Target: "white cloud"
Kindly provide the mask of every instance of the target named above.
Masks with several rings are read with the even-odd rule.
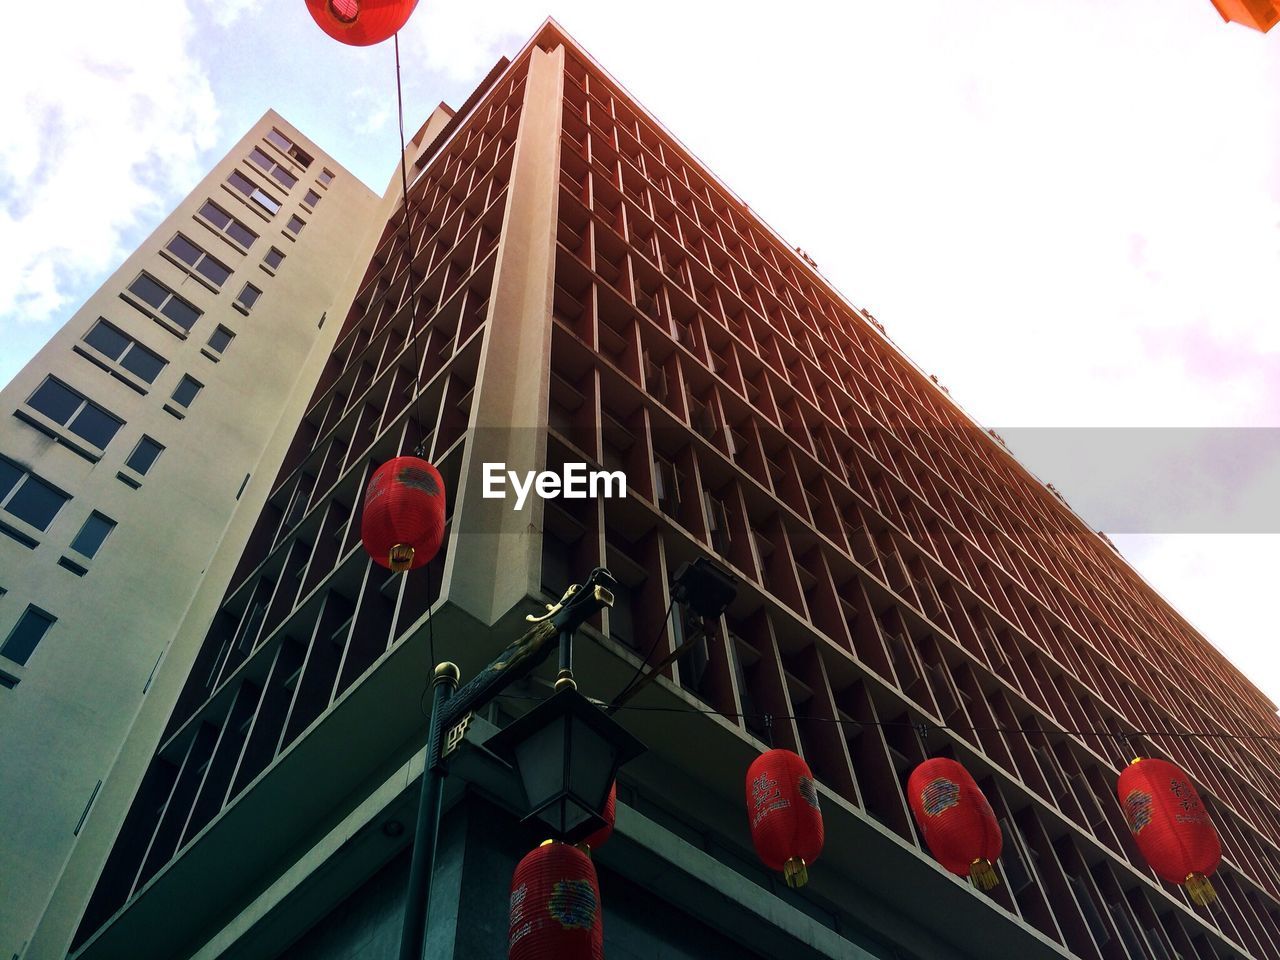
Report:
[[[224,28],[234,25],[242,16],[255,14],[261,9],[263,0],[202,0],[203,4],[211,13],[214,20],[219,26]]]
[[[47,9],[23,5],[9,12],[0,59],[0,82],[10,106],[0,147],[0,260],[0,330],[15,323],[48,321],[68,306],[68,293],[77,280],[101,275],[123,258],[122,236],[131,229],[161,215],[202,171],[201,153],[214,143],[218,111],[206,76],[188,48],[194,26],[186,4],[170,0],[132,3],[127,17],[109,4],[82,3],[50,25]]]

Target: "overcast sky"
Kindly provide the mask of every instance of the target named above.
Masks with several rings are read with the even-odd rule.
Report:
[[[435,2],[424,0],[403,36],[406,123],[412,133],[440,99],[458,106],[500,54],[513,54],[549,12],[788,243],[805,248],[848,299],[873,311],[902,349],[983,424],[999,429],[1042,479],[1054,482],[1094,527],[1104,527],[1136,569],[1274,699],[1280,699],[1280,665],[1274,611],[1280,519],[1280,84],[1280,29],[1268,36],[1221,21],[1209,0],[963,0],[792,2]],[[55,23],[37,3],[11,8],[0,43],[0,382],[5,384],[264,110],[273,107],[379,192],[389,183],[396,155],[393,47],[350,49],[328,39],[310,22],[302,0],[139,0],[126,6],[78,0],[60,5]]]

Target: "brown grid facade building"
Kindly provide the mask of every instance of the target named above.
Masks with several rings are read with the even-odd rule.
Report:
[[[523,615],[604,564],[623,586],[580,647],[582,688],[607,700],[643,660],[659,664],[683,639],[679,612],[664,631],[672,570],[707,555],[740,578],[738,595],[707,641],[671,665],[622,718],[650,747],[622,776],[617,841],[600,854],[609,956],[1076,957],[1086,960],[1217,960],[1280,957],[1280,756],[1273,741],[1172,736],[1201,729],[1280,734],[1274,706],[1144,583],[1114,551],[894,347],[875,320],[850,304],[551,22],[510,62],[502,61],[460,110],[438,109],[409,148],[408,224],[390,188],[386,226],[268,500],[214,616],[181,626],[204,640],[160,737],[134,746],[151,757],[73,943],[76,957],[395,956],[407,837],[389,825],[410,823],[424,732],[420,701],[430,658],[457,660],[467,676],[514,636]],[[533,838],[482,782],[452,799],[440,869],[455,881],[436,888],[429,941],[438,956],[505,957],[506,877]],[[1153,875],[1132,844],[1113,790],[1131,748],[1177,761],[1196,781],[1223,838],[1218,909],[1202,910]],[[741,798],[743,771],[766,742],[802,753],[820,780],[829,844],[808,888],[793,893],[752,862]],[[985,895],[946,875],[924,849],[903,796],[906,774],[929,754],[959,758],[976,776],[1004,828],[1001,885]],[[422,442],[450,490],[449,529],[440,559],[406,576],[373,566],[359,544],[360,498],[373,469]],[[505,501],[480,496],[484,463],[560,472],[571,463],[626,472],[628,497]],[[529,706],[516,698],[488,716],[497,723]]]

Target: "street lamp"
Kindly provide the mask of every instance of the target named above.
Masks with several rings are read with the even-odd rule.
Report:
[[[619,767],[645,750],[640,742],[577,690],[566,686],[487,741],[485,746],[514,765],[524,786],[529,812],[525,820],[540,819],[557,839],[574,843],[605,825],[602,813]]]
[[[557,604],[549,604],[546,614],[526,617],[534,625],[459,690],[459,670],[452,662],[435,667],[431,715],[401,938],[399,960],[422,960],[449,749],[473,712],[480,710],[512,684],[527,676],[557,648],[560,654],[555,696],[511,726],[520,728],[505,739],[508,753],[514,758],[535,813],[566,839],[585,836],[605,822],[601,815],[618,766],[642,752],[644,747],[577,691],[572,668],[572,643],[575,631],[598,611],[612,605],[615,579],[606,568],[595,568],[583,584],[570,586]]]

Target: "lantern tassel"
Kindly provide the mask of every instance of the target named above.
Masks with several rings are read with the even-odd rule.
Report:
[[[396,544],[389,550],[388,567],[394,572],[401,572],[409,570],[412,566],[415,550],[413,546],[406,544]]]
[[[988,891],[999,885],[999,878],[991,862],[983,857],[972,861],[969,870],[969,877],[972,883],[981,890]]]
[[[1208,907],[1214,904],[1217,900],[1217,895],[1210,881],[1203,873],[1190,873],[1186,879],[1184,885],[1192,901],[1199,906]]]
[[[784,878],[788,886],[794,889],[804,886],[808,880],[807,864],[803,858],[796,857],[786,861],[783,868]]]

